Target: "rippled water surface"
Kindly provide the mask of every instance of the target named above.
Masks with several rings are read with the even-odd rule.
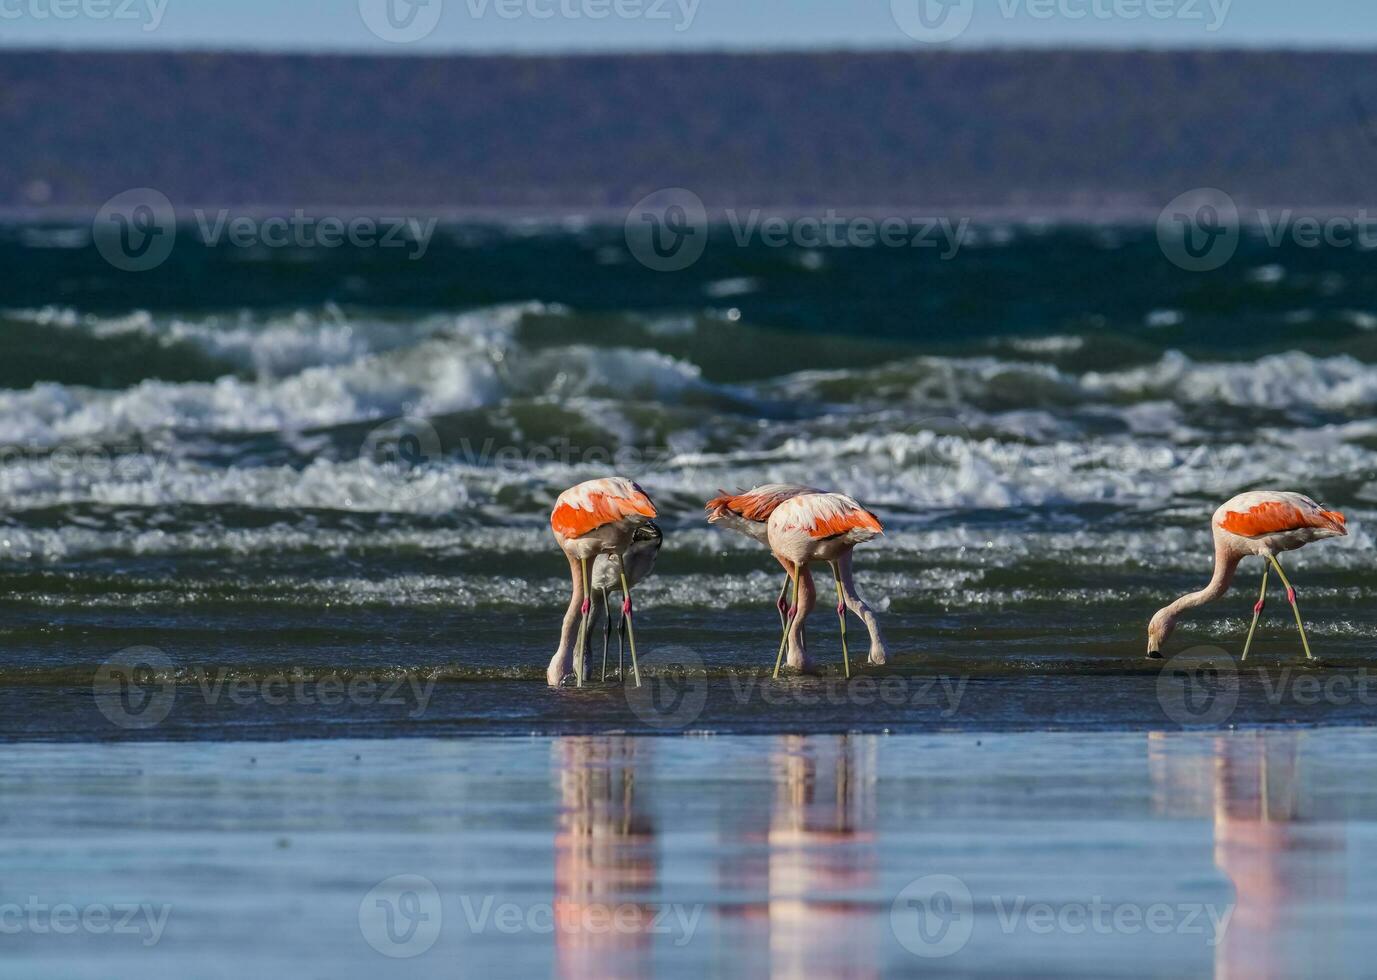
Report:
[[[674,739],[615,736],[491,739],[33,746],[0,755],[7,824],[0,856],[4,921],[48,923],[47,912],[21,912],[26,903],[137,910],[120,930],[6,933],[6,976],[261,976],[870,977],[907,975],[1145,977],[1361,976],[1368,972],[1377,889],[1362,870],[1377,841],[1377,744],[1368,730],[1332,728],[1319,732],[789,736]]]

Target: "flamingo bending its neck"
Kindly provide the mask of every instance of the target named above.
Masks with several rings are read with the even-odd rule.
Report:
[[[766,484],[734,495],[719,490],[719,495],[705,504],[708,523],[722,525],[747,536],[768,548],[768,520],[781,503],[798,496],[822,492],[810,487],[786,484]],[[799,602],[797,587],[791,603],[786,600],[793,578],[788,564],[776,556],[784,568],[786,575],[776,600],[776,607],[780,616],[782,635],[787,637],[789,622]],[[811,574],[805,569],[803,573],[806,589],[812,590]]]
[[[1243,652],[1245,661],[1265,602],[1269,571],[1274,568],[1284,584],[1307,658],[1313,660],[1293,588],[1276,557],[1278,553],[1295,550],[1313,541],[1347,535],[1344,514],[1326,510],[1312,499],[1300,493],[1268,490],[1245,492],[1230,499],[1214,513],[1211,523],[1215,552],[1214,574],[1206,588],[1185,595],[1159,610],[1149,622],[1147,657],[1160,659],[1162,647],[1183,613],[1224,596],[1243,557],[1256,556],[1264,560],[1262,584]]]
[[[609,595],[621,592],[620,573],[623,568],[630,586],[635,587],[651,574],[663,542],[662,532],[655,522],[651,521],[633,531],[633,538],[619,565],[610,555],[599,555],[594,561],[590,573],[591,597],[601,599],[601,615],[603,619],[604,635],[601,680],[605,682],[612,621],[609,605]],[[623,673],[623,648],[629,620],[623,615],[618,622],[619,655],[618,676]],[[592,637],[590,629],[585,637],[585,658],[591,647]],[[600,613],[596,604],[591,612],[595,622]]]
[[[653,503],[636,482],[620,477],[610,477],[581,483],[560,493],[551,516],[551,527],[557,543],[569,561],[573,580],[571,599],[563,621],[560,642],[547,670],[547,683],[558,687],[572,666],[580,687],[587,673],[584,654],[591,605],[590,596],[589,566],[600,555],[616,563],[624,598],[622,607],[636,684],[640,683],[635,644],[631,592],[622,559],[633,541],[636,530],[658,515]]]
[[[770,516],[767,527],[769,546],[795,580],[809,562],[826,561],[832,569],[836,583],[845,673],[850,676],[849,657],[846,642],[845,612],[848,608],[866,625],[871,641],[869,663],[880,666],[887,661],[887,653],[876,615],[856,592],[851,567],[851,554],[854,547],[883,533],[883,527],[876,516],[847,495],[834,493],[810,493],[794,497],[780,504]],[[804,593],[805,604],[793,611],[776,661],[775,674],[777,678],[787,641],[790,665],[803,669],[808,668],[807,654],[799,639],[803,621],[811,607],[812,594],[810,589]]]

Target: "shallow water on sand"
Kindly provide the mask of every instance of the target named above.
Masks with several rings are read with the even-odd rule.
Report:
[[[1360,872],[1377,840],[1377,732],[1334,728],[1318,731],[967,734],[658,738],[608,735],[502,739],[29,746],[0,754],[6,832],[0,843],[0,908],[7,976],[529,976],[606,977],[980,975],[988,976],[1358,976],[1373,961],[1377,884]],[[51,916],[11,905],[142,908],[119,931],[40,932]]]

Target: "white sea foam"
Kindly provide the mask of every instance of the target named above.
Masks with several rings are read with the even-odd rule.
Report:
[[[1377,368],[1347,355],[1321,358],[1298,352],[1265,356],[1251,362],[1196,362],[1179,352],[1167,352],[1158,362],[1144,367],[1115,372],[1090,372],[1081,379],[1082,390],[1091,395],[1110,396],[1164,397],[1195,404],[1219,404],[1277,409],[1311,407],[1335,411],[1369,409],[1377,404]]]
[[[521,304],[456,316],[431,318],[418,325],[321,323],[304,330],[299,316],[229,329],[212,321],[192,324],[154,319],[145,314],[94,320],[56,309],[28,314],[36,321],[106,335],[136,332],[170,343],[185,340],[256,373],[252,380],[228,373],[212,382],[176,383],[150,379],[118,392],[45,382],[23,391],[0,391],[0,445],[43,446],[65,441],[165,431],[238,433],[286,432],[409,415],[437,415],[494,404],[507,396],[570,399],[589,397],[675,399],[690,391],[728,391],[705,383],[697,366],[654,350],[577,345],[526,351],[513,338],[521,316],[553,309]]]
[[[189,344],[213,360],[262,378],[280,378],[311,367],[348,363],[369,354],[400,349],[440,335],[494,339],[506,338],[523,315],[557,309],[539,304],[509,304],[456,315],[431,315],[415,321],[347,313],[332,304],[319,309],[265,315],[251,312],[196,317],[155,315],[143,310],[115,316],[83,314],[69,308],[55,307],[7,312],[9,318],[59,329],[83,332],[98,339],[133,335],[145,337],[165,346]]]

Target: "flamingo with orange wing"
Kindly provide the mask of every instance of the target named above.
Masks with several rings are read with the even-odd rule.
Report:
[[[586,675],[585,653],[591,607],[590,566],[597,557],[604,555],[617,566],[624,599],[622,609],[636,686],[640,685],[632,611],[631,591],[623,561],[638,529],[650,523],[658,514],[651,500],[635,482],[619,476],[582,482],[560,494],[551,515],[551,527],[557,543],[569,561],[573,580],[571,599],[563,620],[560,642],[547,670],[547,683],[557,688],[572,666],[580,687]]]
[[[1298,492],[1268,491],[1242,492],[1216,510],[1211,522],[1215,551],[1214,573],[1206,588],[1184,595],[1158,611],[1148,625],[1148,658],[1160,659],[1162,647],[1182,613],[1224,596],[1242,559],[1254,555],[1264,560],[1262,584],[1242,656],[1246,659],[1265,603],[1269,571],[1274,568],[1284,584],[1307,658],[1313,660],[1294,591],[1277,558],[1277,553],[1295,550],[1311,542],[1347,534],[1344,514],[1324,509],[1312,499]]]
[[[882,666],[887,660],[887,652],[876,616],[856,591],[851,570],[851,554],[854,547],[883,533],[883,527],[876,516],[847,495],[835,493],[807,493],[787,499],[772,512],[767,525],[768,539],[772,551],[790,573],[798,596],[798,578],[809,562],[826,561],[832,569],[836,583],[845,672],[850,677],[849,653],[847,648],[845,614],[848,608],[866,625],[871,641],[869,663]],[[808,587],[793,609],[776,659],[775,674],[777,678],[787,644],[792,666],[807,670],[807,653],[801,641],[802,626],[811,607],[814,592]]]
[[[813,488],[800,485],[780,484],[767,484],[733,495],[719,490],[719,495],[706,503],[707,521],[712,524],[720,524],[747,536],[768,547],[768,521],[773,512],[785,501],[801,495],[822,492]],[[793,577],[788,564],[778,558],[785,569],[786,577],[775,602],[786,637],[792,606],[786,599]],[[793,606],[798,604],[797,588],[793,600]],[[811,578],[809,577],[806,587],[811,588]]]

